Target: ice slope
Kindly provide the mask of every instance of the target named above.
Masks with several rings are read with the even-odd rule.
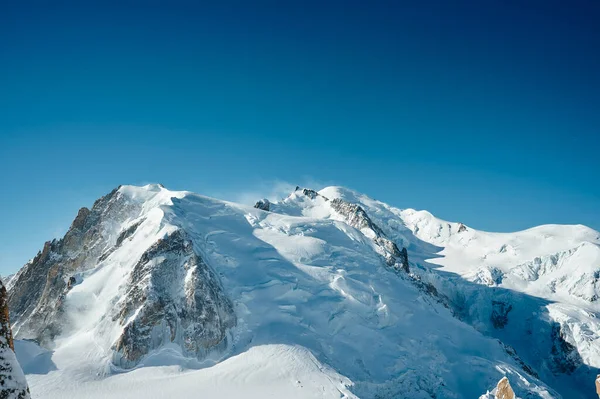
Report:
[[[546,225],[515,233],[491,233],[479,231],[458,223],[445,222],[425,211],[401,210],[341,187],[329,187],[319,192],[329,198],[342,198],[359,203],[390,237],[408,246],[409,254],[418,266],[412,269],[419,278],[435,286],[440,296],[460,319],[473,325],[478,331],[501,340],[512,347],[546,381],[553,381],[554,387],[560,386],[565,397],[578,397],[578,386],[585,386],[600,366],[600,307],[597,300],[600,294],[599,278],[600,272],[600,233],[584,226]]]
[[[293,216],[247,208],[198,196],[188,196],[174,202],[173,214],[166,217],[174,223],[183,223],[182,227],[199,243],[203,256],[213,265],[220,264],[219,273],[224,286],[236,302],[238,318],[237,345],[273,343],[299,344],[315,353],[321,360],[355,382],[354,390],[359,396],[372,397],[376,394],[450,397],[457,391],[460,397],[475,396],[481,392],[478,386],[488,386],[498,372],[496,366],[505,365],[516,373],[515,364],[497,341],[488,339],[454,318],[450,312],[386,265],[381,255],[374,250],[371,240],[357,230],[340,221],[315,216]],[[467,369],[457,374],[457,370],[466,365]]]
[[[490,389],[506,374],[519,397],[559,397],[548,377],[542,382],[532,374],[511,347],[505,346],[476,313],[470,318],[460,315],[449,296],[467,288],[486,300],[490,287],[480,284],[462,285],[465,280],[438,273],[436,267],[423,262],[442,250],[442,242],[419,234],[405,212],[340,187],[330,187],[318,192],[297,190],[282,202],[273,204],[269,212],[186,192],[172,192],[157,184],[143,187],[123,186],[117,191],[126,199],[119,223],[105,225],[107,255],[87,264],[77,276],[77,284],[64,295],[65,327],[53,343],[47,370],[41,367],[28,375],[34,397],[96,397],[104,395],[123,397],[162,397],[203,391],[203,397],[245,397],[317,397],[351,397],[472,398]],[[194,252],[210,267],[233,306],[237,323],[227,331],[227,345],[206,352],[200,359],[190,358],[178,340],[156,330],[152,335],[156,349],[144,356],[135,370],[126,372],[114,364],[114,348],[125,327],[114,317],[115,309],[130,297],[131,277],[142,256],[160,240],[165,240],[182,231],[192,244]],[[412,274],[390,267],[385,239],[393,240],[399,247],[408,247]],[[372,223],[358,223],[332,204],[335,197],[364,208]],[[589,332],[591,354],[597,331],[581,329],[580,316],[572,315],[580,335]],[[523,314],[546,304],[524,297]],[[137,226],[118,245],[114,244],[133,226]],[[181,298],[183,293],[173,290],[168,297]]]

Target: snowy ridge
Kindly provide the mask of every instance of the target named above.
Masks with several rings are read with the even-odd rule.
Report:
[[[589,398],[578,384],[599,366],[597,303],[592,297],[599,287],[584,277],[597,271],[598,232],[579,226],[545,226],[513,234],[492,234],[437,220],[429,213],[401,210],[338,186],[318,191],[299,189],[280,202],[261,204],[258,209],[185,192],[172,192],[157,184],[142,187],[122,186],[79,215],[63,240],[52,243],[13,277],[10,290],[19,338],[43,338],[51,353],[21,344],[28,370],[33,364],[24,353],[42,355],[47,368],[39,367],[28,377],[34,397],[96,397],[109,394],[124,397],[184,395],[186,391],[202,389],[211,398],[224,389],[232,396],[265,397],[265,380],[282,397],[477,398],[507,375],[518,396],[532,398]],[[560,282],[554,292],[537,291],[533,284],[547,285],[547,279]],[[30,300],[23,291],[37,285],[46,287]],[[77,381],[77,391],[62,390],[66,381]],[[566,296],[565,301],[553,303],[547,299]],[[167,377],[173,384],[160,384]]]

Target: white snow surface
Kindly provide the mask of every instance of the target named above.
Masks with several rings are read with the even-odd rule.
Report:
[[[63,373],[52,373],[48,375],[28,375],[34,397],[54,398],[58,399],[69,398],[103,399],[109,397],[128,399],[141,399],[178,397],[183,398],[236,398],[241,397],[250,399],[273,398],[289,398],[293,399],[310,398],[357,398],[346,388],[351,382],[330,369],[321,365],[309,351],[301,347],[273,344],[275,345],[254,346],[247,351],[229,358],[211,367],[198,370],[185,370],[178,366],[144,367],[125,373],[118,373],[100,378],[96,377],[85,380],[81,378],[66,379]]]
[[[390,270],[377,250],[369,233],[350,227],[326,199],[340,198],[361,205],[372,220],[400,247],[407,246],[412,269],[425,281],[431,281],[435,287],[463,291],[462,281],[483,290],[501,288],[522,293],[547,306],[547,317],[570,328],[567,341],[576,346],[586,366],[600,368],[600,330],[598,301],[593,300],[599,289],[589,278],[600,270],[600,233],[583,226],[542,226],[516,233],[486,233],[469,228],[459,233],[460,224],[441,221],[425,211],[401,210],[341,187],[325,187],[315,199],[296,191],[283,201],[271,204],[270,212],[186,192],[174,192],[155,184],[142,187],[123,186],[118,190],[132,202],[143,204],[140,211],[130,215],[126,223],[112,228],[114,240],[126,227],[143,220],[133,235],[83,276],[64,299],[70,326],[49,352],[23,341],[16,343],[17,356],[25,369],[33,398],[161,398],[166,397],[243,398],[396,398],[476,398],[491,388],[506,374],[519,397],[560,398],[553,381],[528,375],[486,326],[464,322],[433,297],[420,290],[408,276]],[[230,331],[229,347],[199,360],[183,358],[180,348],[168,342],[144,358],[136,369],[127,371],[112,366],[112,346],[123,328],[107,315],[124,294],[127,278],[144,251],[161,238],[181,228],[193,241],[194,249],[215,272],[234,305],[238,325]],[[582,398],[563,378],[566,392],[574,392]],[[445,271],[459,278],[445,280]]]

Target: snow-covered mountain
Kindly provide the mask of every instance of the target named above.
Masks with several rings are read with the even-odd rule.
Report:
[[[14,350],[14,343],[9,318],[9,313],[7,305],[8,298],[6,288],[0,279],[0,399],[30,399],[30,395],[25,376],[17,360]]]
[[[280,202],[259,201],[254,208],[184,192],[169,191],[158,184],[141,187],[122,186],[97,201],[91,209],[82,208],[64,238],[50,242],[8,282],[9,301],[18,357],[27,375],[34,398],[162,397],[202,392],[202,397],[371,398],[476,398],[495,387],[505,375],[519,398],[594,398],[594,380],[600,367],[599,312],[600,234],[583,226],[544,226],[512,234],[484,233],[458,223],[444,222],[423,211],[401,210],[341,187],[328,187],[318,192],[299,188]]]

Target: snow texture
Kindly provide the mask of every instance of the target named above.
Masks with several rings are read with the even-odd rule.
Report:
[[[18,341],[16,346],[35,398],[157,397],[185,396],[201,391],[203,397],[367,398],[478,398],[506,375],[519,398],[590,398],[589,380],[593,382],[600,366],[600,324],[597,320],[600,234],[583,226],[543,226],[512,234],[483,233],[463,224],[444,222],[423,211],[401,210],[339,186],[317,191],[299,188],[280,202],[259,201],[255,208],[184,192],[172,192],[159,185],[122,186],[97,202],[91,210],[81,211],[64,239],[49,244],[11,280],[10,290],[17,337],[35,339],[43,348],[30,341]]]

